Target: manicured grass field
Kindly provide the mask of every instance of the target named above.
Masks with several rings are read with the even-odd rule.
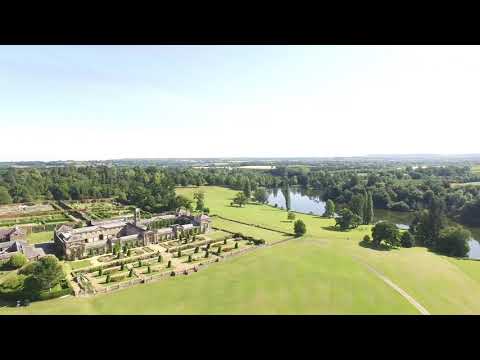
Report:
[[[44,232],[32,233],[27,236],[27,241],[29,244],[33,244],[49,242],[53,242],[53,231],[46,231]]]
[[[417,310],[401,296],[367,268],[366,263],[386,276],[413,297],[432,314],[480,314],[480,262],[449,258],[432,253],[423,248],[399,249],[380,251],[363,247],[358,244],[365,234],[370,233],[370,226],[363,226],[347,233],[333,230],[334,220],[309,215],[297,214],[297,219],[302,219],[308,228],[306,236],[269,247],[259,248],[246,254],[211,266],[195,274],[167,279],[163,281],[137,286],[109,294],[86,298],[67,298],[34,303],[29,308],[2,308],[0,313],[7,314],[283,314],[418,314]],[[289,232],[292,230],[292,223],[286,221],[286,211],[267,206],[249,204],[241,208],[228,205],[237,191],[216,187],[204,187],[206,204],[213,214]],[[181,188],[177,192],[192,197],[195,188]]]
[[[472,168],[472,172],[475,174],[480,174],[480,164],[476,164],[478,165],[473,165]]]
[[[81,260],[69,262],[69,264],[71,268],[71,270],[74,270],[90,266],[93,264],[87,259],[84,260]]]
[[[213,221],[213,226],[230,231],[235,232],[241,233],[247,236],[251,236],[257,239],[264,239],[267,243],[271,243],[280,240],[292,237],[287,235],[280,233],[264,229],[242,224],[227,220],[215,217]],[[293,228],[293,221],[292,226]]]

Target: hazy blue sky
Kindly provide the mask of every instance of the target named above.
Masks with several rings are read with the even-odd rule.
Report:
[[[375,153],[479,153],[480,107],[480,46],[209,46],[0,46],[0,160],[34,160],[99,159],[135,157],[299,156],[361,155]]]

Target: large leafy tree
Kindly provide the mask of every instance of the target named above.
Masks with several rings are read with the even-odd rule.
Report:
[[[437,240],[435,249],[439,252],[448,256],[465,257],[468,253],[470,249],[469,246],[468,241],[471,237],[471,233],[467,230],[460,226],[453,226],[451,227],[447,227],[441,230],[439,236]]]
[[[373,244],[378,247],[383,240],[388,245],[393,247],[399,245],[400,234],[399,230],[395,224],[385,221],[377,223],[372,230],[372,234]]]
[[[329,199],[326,202],[325,207],[325,211],[323,215],[324,217],[331,218],[334,216],[335,212],[335,205],[333,201]]]
[[[361,194],[356,194],[352,196],[351,205],[351,209],[353,213],[357,215],[361,218],[363,219],[364,217],[364,213],[365,199],[363,195]]]
[[[204,204],[205,197],[205,193],[202,191],[196,191],[193,196],[196,201],[196,210],[202,211],[205,207],[205,202]]]
[[[9,193],[6,187],[0,186],[0,204],[8,204],[12,203],[12,198]]]
[[[267,202],[268,198],[267,192],[266,192],[265,188],[257,188],[254,193],[254,197],[257,202],[262,203],[262,204]]]
[[[65,278],[65,275],[63,271],[62,266],[56,257],[52,255],[48,255],[43,257],[36,261],[32,271],[31,277],[34,282],[38,287],[39,290],[44,290],[49,289],[53,287],[58,284],[61,280]]]
[[[241,207],[245,205],[246,204],[248,200],[244,193],[239,191],[233,200],[233,203]]]
[[[334,220],[336,220],[336,224],[335,226],[340,228],[342,230],[346,230],[358,227],[361,223],[362,219],[357,215],[353,213],[350,209],[346,208],[342,208],[338,213],[338,217]]]

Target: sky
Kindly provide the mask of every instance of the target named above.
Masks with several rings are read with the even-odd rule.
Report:
[[[455,154],[480,153],[480,46],[173,46],[0,46],[0,161],[98,160],[126,158],[200,157],[292,157],[357,156],[372,154]]]

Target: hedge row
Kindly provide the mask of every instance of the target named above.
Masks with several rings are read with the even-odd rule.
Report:
[[[85,272],[89,273],[97,271],[101,269],[105,269],[117,266],[121,266],[121,263],[126,264],[155,257],[158,257],[160,254],[160,252],[154,252],[156,253],[151,253],[142,255],[134,258],[124,259],[120,259],[113,262],[88,268],[80,269],[72,271],[72,274],[75,275],[79,273],[85,273]]]

